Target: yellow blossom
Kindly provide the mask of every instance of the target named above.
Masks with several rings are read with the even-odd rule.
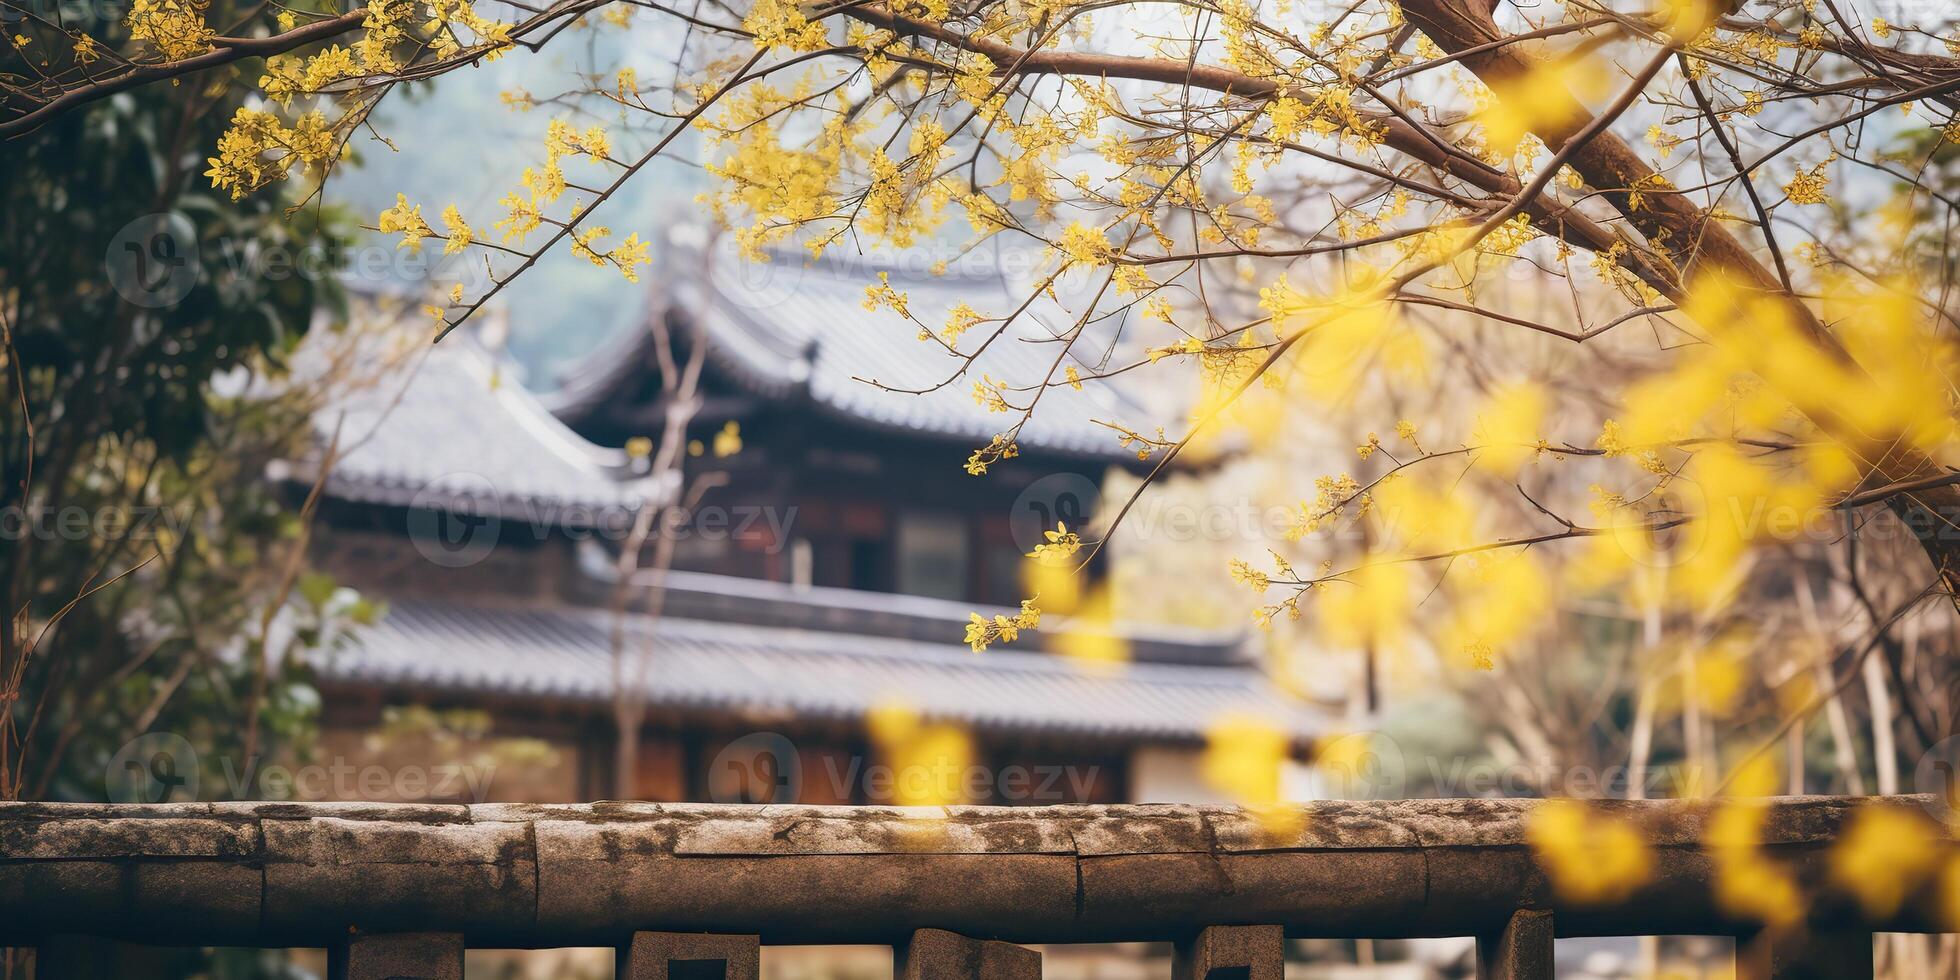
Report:
[[[465,249],[473,240],[474,232],[462,217],[459,210],[454,204],[447,205],[441,215],[447,238],[443,251],[445,255]]]
[[[1577,904],[1595,904],[1623,899],[1644,884],[1651,873],[1651,856],[1638,831],[1630,824],[1571,800],[1547,800],[1532,810],[1526,826],[1526,838],[1559,893]]]
[[[1913,889],[1937,870],[1936,859],[1941,855],[1935,837],[1936,828],[1927,818],[1901,808],[1881,803],[1869,803],[1857,809],[1831,851],[1831,875],[1833,882],[1856,898],[1872,919],[1885,920],[1895,915]]]
[[[1064,523],[1058,522],[1054,530],[1044,532],[1046,542],[1036,546],[1027,556],[1047,565],[1062,565],[1082,548],[1082,540],[1077,533],[1069,530]]]
[[[718,458],[724,458],[738,454],[742,449],[743,444],[738,421],[729,420],[719,429],[713,438],[713,454]]]
[[[1798,169],[1793,175],[1791,181],[1784,185],[1784,190],[1791,203],[1799,205],[1811,205],[1825,203],[1829,200],[1825,190],[1829,182],[1829,176],[1827,169],[1833,159],[1826,160],[1809,169]]]
[[[396,206],[383,211],[379,216],[378,229],[385,234],[400,233],[402,238],[398,246],[419,252],[421,240],[435,234],[422,216],[420,205],[409,206],[404,195],[398,193]]]
[[[1063,232],[1055,246],[1073,262],[1089,266],[1099,266],[1109,263],[1113,248],[1103,231],[1076,222],[1070,224]]]

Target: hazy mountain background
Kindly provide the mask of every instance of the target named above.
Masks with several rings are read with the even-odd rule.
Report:
[[[495,62],[394,91],[375,115],[372,129],[396,149],[365,131],[354,138],[354,165],[340,168],[327,186],[328,202],[348,208],[370,227],[400,192],[439,230],[442,209],[453,202],[483,238],[501,240],[491,226],[503,213],[498,199],[520,188],[523,168],[543,165],[543,137],[550,119],[561,116],[581,128],[598,122],[613,135],[616,157],[636,158],[669,122],[619,110],[608,116],[572,112],[545,100],[581,86],[581,76],[598,75],[608,87],[619,68],[636,65],[650,81],[657,66],[671,62],[679,32],[644,15],[628,30],[605,24],[571,30],[536,55],[519,48]],[[635,286],[611,268],[599,268],[573,256],[562,242],[494,299],[509,313],[509,350],[520,366],[526,386],[542,390],[554,387],[556,369],[591,350],[613,332],[638,322],[662,256]],[[690,132],[635,177],[594,215],[593,222],[613,229],[612,242],[633,232],[659,244],[671,222],[693,220],[695,196],[708,186],[705,173],[696,165],[700,141]],[[377,286],[405,288],[417,299],[439,295],[461,274],[483,279],[481,251],[451,257],[430,277],[401,264]],[[568,180],[603,188],[618,174],[576,160],[567,164]],[[541,104],[525,112],[504,104],[502,92],[528,91]],[[394,237],[365,231],[361,247],[395,249]],[[550,228],[534,230],[525,244],[536,249]],[[425,248],[433,263],[441,251]]]

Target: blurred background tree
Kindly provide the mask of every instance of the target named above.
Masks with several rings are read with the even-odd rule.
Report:
[[[304,533],[302,508],[262,478],[264,465],[307,440],[318,390],[253,381],[277,374],[317,314],[344,312],[340,288],[329,272],[344,232],[333,213],[264,196],[238,201],[210,192],[202,160],[245,94],[243,66],[117,95],[9,142],[0,196],[0,329],[5,329],[3,404],[0,410],[1,603],[9,619],[0,632],[0,798],[87,800],[104,796],[106,767],[122,745],[147,732],[176,732],[197,751],[236,759],[239,779],[258,756],[303,742],[315,704],[302,670],[265,671],[265,663],[330,640],[340,619],[370,610],[297,566]],[[103,5],[59,11],[65,22],[101,37],[120,37],[124,28]],[[243,16],[248,5],[219,2],[207,9],[214,23]],[[6,68],[32,70],[31,55],[19,52]],[[224,795],[208,778],[199,795]]]

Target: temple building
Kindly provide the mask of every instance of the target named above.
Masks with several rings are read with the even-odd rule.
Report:
[[[975,654],[961,641],[971,614],[1010,614],[1023,593],[1024,555],[1057,520],[1079,523],[1110,470],[1143,466],[1116,427],[1150,417],[1111,386],[1051,387],[1017,438],[1018,457],[969,476],[966,458],[1019,415],[990,410],[972,395],[975,380],[1062,376],[1055,336],[1072,325],[1038,303],[970,361],[917,334],[944,323],[957,303],[1000,309],[1010,286],[997,270],[888,273],[917,323],[865,307],[866,269],[791,256],[759,268],[705,250],[675,254],[644,323],[569,368],[549,395],[526,392],[512,369],[465,330],[442,342],[397,383],[377,385],[319,413],[320,452],[275,474],[300,496],[316,483],[327,445],[337,447],[314,523],[313,565],[386,606],[386,615],[311,668],[322,697],[322,752],[398,765],[440,754],[501,762],[478,796],[526,803],[611,799],[864,803],[892,801],[877,725],[892,712],[964,733],[977,777],[962,798],[978,804],[1219,800],[1201,774],[1205,734],[1226,718],[1252,718],[1286,733],[1294,769],[1327,721],[1267,676],[1243,633],[1051,619],[1016,642]],[[679,484],[643,475],[668,415],[675,356],[683,360],[705,345]],[[673,530],[670,570],[618,560],[638,512],[686,499],[690,517]],[[621,698],[640,705],[630,779],[617,763]],[[1116,661],[1071,656],[1088,635]]]

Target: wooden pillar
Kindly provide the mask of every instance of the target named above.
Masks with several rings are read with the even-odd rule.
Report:
[[[1829,932],[1779,933],[1763,932],[1752,939],[1738,940],[1737,975],[1744,980],[1871,980],[1874,974],[1873,934],[1865,932]]]
[[[616,963],[615,980],[759,980],[759,937],[754,935],[688,933],[635,932],[629,946],[620,949]]]
[[[464,942],[461,933],[433,933],[396,933],[354,934],[329,949],[329,980],[463,980]]]
[[[1041,980],[1041,953],[1005,942],[974,939],[945,930],[921,929],[913,933],[909,942],[896,948],[894,976],[898,980]]]
[[[1192,939],[1176,945],[1173,964],[1173,980],[1282,980],[1284,957],[1284,933],[1281,925],[1265,926],[1208,926]]]
[[[1554,933],[1552,912],[1548,910],[1519,910],[1513,913],[1500,933],[1476,938],[1477,977],[1481,980],[1553,980]]]

